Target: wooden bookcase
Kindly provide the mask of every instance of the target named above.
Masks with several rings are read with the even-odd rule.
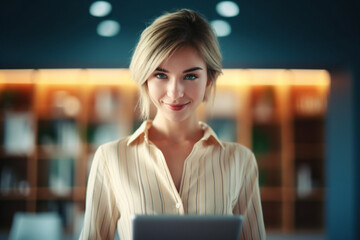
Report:
[[[201,115],[215,130],[221,138],[239,142],[248,147],[255,153],[259,169],[259,178],[264,218],[267,231],[293,232],[298,231],[311,231],[322,232],[324,225],[324,193],[326,185],[324,181],[324,156],[325,138],[324,134],[325,118],[330,80],[329,74],[322,70],[225,70],[218,82],[217,92],[212,111],[208,108]]]
[[[32,212],[55,211],[61,215],[65,229],[68,233],[77,232],[77,220],[81,218],[84,208],[87,176],[95,150],[101,143],[131,134],[140,124],[138,113],[135,109],[138,93],[136,85],[131,81],[129,71],[125,69],[67,69],[45,70],[0,70],[0,216],[0,231],[9,231],[14,213],[18,211]],[[227,69],[219,79],[215,99],[210,110],[209,105],[202,105],[198,112],[200,120],[207,121],[224,140],[237,141],[252,149],[258,161],[262,202],[265,222],[267,230],[290,232],[308,230],[320,232],[323,228],[324,188],[324,121],[329,85],[329,74],[322,70],[237,70]]]

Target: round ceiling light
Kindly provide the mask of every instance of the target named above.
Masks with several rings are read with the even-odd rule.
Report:
[[[105,20],[99,23],[97,28],[97,32],[100,36],[107,37],[112,37],[118,34],[120,30],[120,25],[117,21],[111,20]]]
[[[98,17],[102,17],[106,16],[111,12],[112,8],[111,4],[109,2],[105,1],[96,1],[92,3],[89,9],[90,14],[93,16]]]
[[[216,6],[216,10],[218,13],[220,15],[224,17],[234,17],[238,15],[239,13],[239,8],[237,4],[235,2],[231,1],[221,1],[223,2],[219,2]]]
[[[214,20],[210,22],[213,29],[214,29],[215,33],[218,37],[223,37],[227,36],[231,34],[231,28],[230,24],[226,21],[222,20]]]

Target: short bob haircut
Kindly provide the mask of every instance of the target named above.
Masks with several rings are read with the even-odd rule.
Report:
[[[130,65],[130,69],[132,77],[138,84],[140,91],[139,105],[141,112],[141,116],[144,120],[149,118],[151,101],[149,95],[147,85],[147,79],[167,57],[182,46],[190,46],[196,49],[207,65],[207,70],[208,80],[211,86],[207,88],[204,99],[205,102],[210,94],[212,88],[215,92],[215,85],[217,77],[222,73],[222,67],[221,63],[222,57],[219,48],[218,41],[210,25],[203,16],[196,12],[188,9],[183,9],[170,13],[166,13],[158,18],[142,32],[141,36],[133,55]]]

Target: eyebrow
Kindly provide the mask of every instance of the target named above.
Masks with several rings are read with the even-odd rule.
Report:
[[[200,67],[195,67],[188,69],[182,72],[185,73],[186,73],[198,70],[204,70]],[[168,71],[168,70],[161,68],[156,68],[157,72],[158,71],[167,73]]]

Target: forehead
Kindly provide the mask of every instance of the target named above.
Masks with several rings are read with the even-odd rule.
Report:
[[[184,46],[177,49],[173,52],[167,57],[165,59],[159,66],[163,68],[182,68],[199,67],[203,67],[203,69],[206,65],[206,64],[204,60],[197,50],[194,47],[190,46]]]

